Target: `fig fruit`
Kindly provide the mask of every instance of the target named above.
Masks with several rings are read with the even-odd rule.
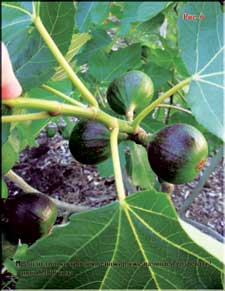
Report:
[[[176,124],[165,127],[155,134],[153,136],[147,147],[149,163],[153,171],[161,178],[165,181],[174,184],[181,184],[192,181],[199,173],[203,166],[208,156],[208,147],[207,142],[201,132],[192,126],[185,124]]]
[[[39,193],[24,193],[8,198],[5,202],[4,209],[4,213],[6,220],[4,224],[4,230],[6,238],[10,243],[17,244],[20,238],[22,243],[32,244],[38,239],[45,235],[49,233],[55,222],[57,215],[57,210],[56,206],[53,201],[51,201],[49,197],[43,194]]]
[[[107,100],[110,106],[114,112],[122,115],[126,115],[128,111],[133,111],[136,109],[140,110],[146,107],[150,102],[154,93],[154,89],[152,81],[150,77],[144,73],[138,70],[134,70],[126,73],[122,75],[118,78],[111,82],[108,88],[107,93]]]
[[[97,164],[105,160],[109,157],[111,153],[110,146],[110,132],[107,127],[100,123],[95,121],[89,120],[88,121],[84,120],[80,120],[75,126],[71,134],[69,141],[69,148],[71,153],[75,159],[79,162],[83,164],[88,164],[90,165]]]

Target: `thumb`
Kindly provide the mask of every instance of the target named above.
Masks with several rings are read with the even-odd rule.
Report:
[[[1,71],[2,81],[1,88],[2,98],[5,99],[15,98],[19,96],[22,92],[22,88],[14,73],[8,51],[4,43],[1,43],[1,53],[2,51],[1,58],[1,65],[2,63]]]

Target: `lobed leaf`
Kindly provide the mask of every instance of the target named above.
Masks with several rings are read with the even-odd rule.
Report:
[[[191,107],[192,111],[198,122],[222,140],[225,141],[225,133],[223,116],[224,100],[224,85],[223,81],[224,77],[224,71],[223,62],[224,58],[223,21],[223,14],[220,8],[220,4],[211,2],[199,2],[197,3],[187,3],[179,13],[178,27],[179,33],[179,45],[182,57],[190,75],[193,75],[193,80],[191,84],[187,99]],[[183,20],[183,13],[187,13],[190,15],[194,15],[198,18],[194,21]],[[200,19],[200,15],[204,15],[204,19]]]
[[[99,29],[95,29],[97,30],[93,30],[90,35],[91,38],[79,54],[76,56],[77,62],[78,65],[82,65],[86,63],[88,63],[91,58],[96,52],[100,50],[104,50],[105,47],[111,43],[111,39],[106,32],[106,31]]]
[[[121,20],[121,24],[119,34],[121,35],[125,35],[129,31],[131,23],[140,22],[145,22],[156,16],[158,14],[164,9],[165,9],[168,3],[169,2],[124,2],[124,12],[123,16]]]
[[[19,9],[22,4],[11,4],[3,3],[2,16],[3,14],[2,32],[3,40],[9,50],[16,76],[17,76],[25,91],[38,86],[48,80],[54,73],[57,62],[47,46],[44,42],[33,24],[32,19],[26,12],[26,5],[24,10]],[[43,23],[55,42],[62,54],[66,53],[70,44],[73,31],[74,15],[75,12],[73,3],[53,2],[41,2],[40,7],[40,16]]]
[[[108,16],[109,12],[109,2],[96,2],[90,1],[92,2],[87,2],[83,1],[85,2],[79,2],[75,20],[77,26],[80,32],[88,32],[92,25],[98,25],[102,23]]]
[[[142,289],[221,289],[221,275],[223,271],[223,265],[219,260],[192,241],[182,228],[179,222],[175,211],[168,196],[164,193],[149,190],[128,196],[124,203],[115,202],[105,207],[95,210],[72,215],[68,224],[64,226],[55,227],[51,235],[40,240],[28,249],[27,256],[18,263],[18,274],[20,278],[16,288],[23,289]],[[28,278],[24,271],[30,271]]]
[[[126,48],[111,52],[108,56],[104,51],[99,51],[94,55],[93,55],[89,62],[89,66],[90,74],[97,80],[103,82],[109,82],[130,69],[134,69],[136,67],[141,64],[141,48],[139,44],[135,44]]]

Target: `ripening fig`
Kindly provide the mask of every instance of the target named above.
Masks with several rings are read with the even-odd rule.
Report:
[[[107,100],[111,108],[117,113],[122,115],[126,115],[129,111],[133,111],[136,109],[140,110],[146,107],[150,102],[153,96],[154,92],[154,87],[151,78],[146,74],[140,71],[136,70],[132,70],[122,75],[113,81],[111,83],[108,88],[107,93]]]
[[[196,178],[203,166],[208,156],[208,147],[207,142],[201,132],[192,126],[185,124],[174,124],[164,128],[152,136],[147,148],[149,162],[152,169],[157,175],[165,181],[174,184],[182,184],[191,181]]]
[[[57,210],[56,206],[52,200],[46,195],[39,193],[23,193],[9,198],[5,201],[4,210],[4,214],[6,219],[6,223],[4,225],[4,230],[6,238],[9,242],[17,244],[19,239],[24,243],[31,244],[43,236],[48,234],[52,228],[55,222],[57,215]]]

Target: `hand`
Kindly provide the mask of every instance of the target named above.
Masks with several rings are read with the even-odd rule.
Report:
[[[22,92],[22,88],[14,73],[9,54],[7,49],[3,42],[2,44],[1,42],[1,47],[2,57],[1,61],[2,65],[1,70],[2,81],[1,88],[2,98],[5,99],[10,99],[18,97]]]

